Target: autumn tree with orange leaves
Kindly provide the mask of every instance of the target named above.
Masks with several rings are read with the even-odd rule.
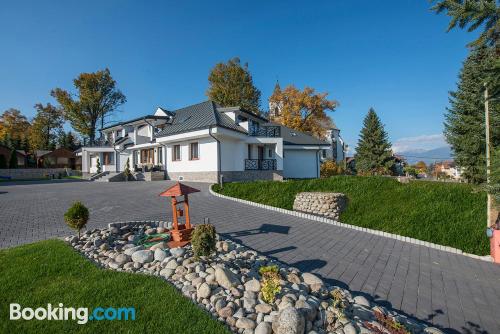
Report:
[[[334,126],[331,118],[327,115],[326,110],[334,111],[338,104],[337,101],[327,99],[328,93],[316,93],[314,89],[306,86],[302,91],[292,85],[287,86],[283,91],[277,84],[272,95],[269,100],[271,108],[269,115],[270,120],[296,130],[308,133],[318,138],[325,138],[327,130]]]

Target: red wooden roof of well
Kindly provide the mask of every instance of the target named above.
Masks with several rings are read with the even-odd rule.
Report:
[[[191,193],[200,192],[200,190],[190,187],[179,182],[178,181],[175,185],[167,189],[163,192],[158,195],[167,197],[176,196],[186,195]]]

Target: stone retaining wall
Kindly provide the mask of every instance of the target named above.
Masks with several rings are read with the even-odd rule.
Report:
[[[17,179],[35,179],[42,178],[53,175],[57,178],[60,173],[66,176],[66,170],[71,173],[71,169],[61,168],[20,168],[16,169],[0,169],[0,176],[9,177],[14,180]]]
[[[340,193],[314,192],[301,192],[296,195],[292,210],[307,213],[324,217],[338,221],[341,212],[344,211],[347,206],[347,198],[344,194]]]

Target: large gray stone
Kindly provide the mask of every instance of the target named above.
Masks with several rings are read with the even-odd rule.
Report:
[[[369,300],[363,296],[359,295],[353,298],[355,303],[369,308],[371,307],[371,304]]]
[[[146,263],[152,262],[154,258],[153,253],[152,251],[148,250],[141,250],[134,252],[132,255],[132,261],[143,264]]]
[[[261,285],[259,281],[255,279],[251,279],[244,284],[245,288],[245,290],[253,292],[259,292],[261,288]]]
[[[128,262],[130,262],[130,256],[129,256],[125,254],[118,254],[114,259],[114,261],[120,265],[122,265]]]
[[[254,321],[250,319],[246,318],[239,318],[236,322],[236,326],[237,328],[246,329],[254,329],[256,325]]]
[[[174,270],[179,266],[175,259],[171,259],[166,265],[165,267],[166,269],[170,269]]]
[[[279,334],[303,334],[305,330],[305,320],[302,314],[298,310],[293,307],[287,307],[280,312],[276,321],[275,325],[276,333]]]
[[[261,321],[257,326],[254,331],[254,334],[270,334],[272,333],[272,329],[271,325],[267,322]]]
[[[224,268],[217,268],[215,271],[215,279],[219,285],[226,289],[230,289],[231,287],[235,287],[239,285],[240,283],[239,279],[236,276],[236,275],[229,270]]]
[[[154,251],[154,260],[157,261],[162,261],[167,257],[167,253],[163,250],[159,248],[156,248]]]
[[[203,283],[198,287],[197,292],[198,299],[199,298],[206,298],[210,297],[211,293],[211,289],[210,287],[207,283]]]
[[[133,247],[130,248],[127,248],[124,252],[124,254],[131,256],[134,252],[141,250],[142,250],[145,248],[141,245]]]
[[[176,257],[180,257],[184,255],[185,251],[185,249],[183,248],[174,248],[170,249],[170,252],[172,256]]]

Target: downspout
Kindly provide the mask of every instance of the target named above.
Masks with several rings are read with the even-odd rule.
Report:
[[[220,142],[212,133],[212,127],[209,127],[209,134],[217,143],[217,154],[218,158],[217,175],[217,183],[219,183],[221,182],[220,178],[221,166],[221,151],[220,147],[221,143]]]
[[[317,178],[320,178],[320,170],[319,163],[320,157],[320,153],[322,149],[318,149],[316,155],[316,166],[317,174]]]

